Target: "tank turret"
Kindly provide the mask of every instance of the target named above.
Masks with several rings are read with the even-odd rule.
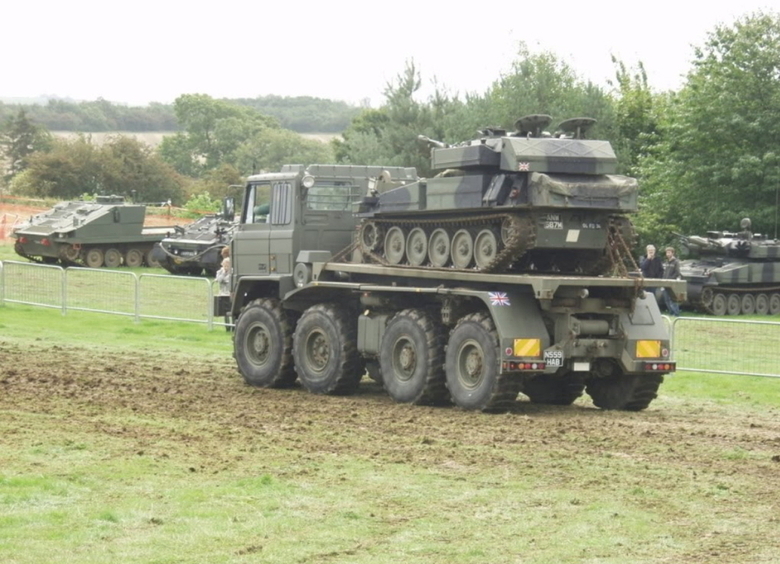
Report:
[[[619,266],[629,258],[635,235],[627,214],[637,211],[637,180],[617,174],[617,159],[609,141],[586,139],[595,119],[577,118],[563,121],[552,135],[546,129],[553,118],[536,113],[517,120],[514,133],[494,126],[480,131],[477,138],[455,146],[421,137],[431,148],[431,164],[437,175],[365,199],[357,210],[363,219],[358,232],[359,258],[364,261],[428,268],[476,269],[488,272],[534,271],[601,274]]]
[[[759,314],[780,314],[780,240],[768,239],[760,234],[753,233],[750,219],[746,218],[740,222],[741,232],[708,231],[706,237],[677,235],[684,250],[691,258],[681,261],[681,274],[688,283],[688,296],[690,305],[700,311],[716,315]]]

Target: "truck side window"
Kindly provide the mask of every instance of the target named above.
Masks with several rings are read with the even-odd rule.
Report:
[[[271,186],[268,184],[254,184],[249,191],[245,204],[245,212],[244,223],[266,223],[269,216],[271,204]]]
[[[345,211],[351,209],[351,203],[360,199],[362,195],[359,188],[352,185],[346,182],[334,181],[336,182],[319,182],[308,191],[307,198],[307,206],[309,210],[330,211]]]

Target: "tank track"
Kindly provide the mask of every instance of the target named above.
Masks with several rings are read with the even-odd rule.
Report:
[[[533,219],[513,214],[491,214],[471,217],[467,219],[460,218],[419,220],[373,219],[361,223],[358,229],[358,247],[362,254],[364,262],[367,258],[372,262],[388,266],[407,268],[422,268],[435,270],[472,272],[474,268],[461,269],[453,266],[447,267],[439,267],[428,265],[414,266],[407,264],[393,264],[385,257],[377,252],[377,248],[365,244],[365,231],[370,224],[373,229],[397,226],[409,229],[420,226],[426,226],[432,229],[447,228],[454,230],[471,227],[490,228],[502,232],[501,242],[503,246],[486,266],[478,270],[488,273],[502,272],[533,247],[536,239],[536,231]]]
[[[513,272],[529,271],[527,253],[535,248],[536,234],[535,218],[511,213],[475,216],[465,219],[459,218],[418,220],[396,219],[372,219],[364,221],[358,226],[357,241],[349,250],[357,250],[360,257],[359,262],[368,262],[400,268],[422,268],[430,270],[472,272],[476,270],[487,273],[505,273],[511,268]],[[422,226],[432,229],[447,228],[452,232],[464,228],[490,228],[501,233],[500,241],[501,247],[489,263],[483,267],[458,268],[451,264],[445,267],[434,266],[427,262],[419,267],[403,263],[395,264],[388,260],[382,253],[384,230],[395,226],[410,229]],[[631,253],[637,239],[634,227],[628,219],[620,216],[612,216],[609,221],[605,252],[593,261],[563,261],[565,267],[560,269],[560,273],[579,273],[589,275],[613,274],[627,278],[629,268],[638,271],[638,267]],[[580,251],[584,256],[593,257],[593,251]],[[548,256],[555,256],[555,251],[548,251]],[[373,239],[372,243],[365,242]]]
[[[732,293],[741,295],[748,294],[752,294],[756,295],[763,294],[770,295],[773,293],[780,292],[780,286],[764,287],[744,287],[722,286],[710,286],[703,288],[697,299],[690,302],[690,307],[697,311],[711,315],[722,315],[714,311],[713,305],[715,294],[719,293],[727,295]]]

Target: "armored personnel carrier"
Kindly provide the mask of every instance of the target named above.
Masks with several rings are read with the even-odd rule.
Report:
[[[679,236],[681,243],[693,258],[681,261],[680,268],[682,276],[688,283],[689,304],[699,311],[716,315],[762,314],[780,315],[780,240],[770,239],[752,232],[750,219],[744,218],[740,224],[742,231],[736,233],[716,231],[708,231],[706,237],[694,236]]]
[[[151,257],[172,274],[198,276],[204,273],[209,276],[214,276],[220,266],[222,260],[221,253],[222,249],[229,244],[236,226],[234,219],[234,199],[228,198],[223,203],[223,207],[220,213],[207,215],[186,226],[176,226],[171,234],[155,245]]]
[[[83,265],[93,268],[127,266],[136,267],[144,265],[157,266],[151,255],[152,246],[169,232],[170,227],[144,228],[146,206],[141,204],[127,204],[122,196],[97,196],[96,201],[79,201],[61,202],[52,209],[32,217],[29,221],[16,228],[13,232],[16,253],[32,261],[53,264],[58,262],[66,266]]]
[[[421,137],[431,145],[432,169],[442,171],[434,177],[368,197],[359,205],[358,216],[363,218],[358,235],[359,261],[386,265],[493,272],[531,272],[604,274],[616,269],[624,273],[625,266],[633,263],[630,252],[636,236],[627,214],[637,210],[637,180],[616,174],[617,160],[609,141],[585,139],[586,132],[596,121],[587,117],[563,121],[553,136],[544,130],[551,122],[551,116],[531,115],[517,120],[513,134],[497,128],[482,130],[478,139],[454,146]]]

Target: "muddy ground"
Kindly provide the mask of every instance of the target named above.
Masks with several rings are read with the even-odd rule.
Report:
[[[128,457],[138,453],[179,459],[194,471],[213,473],[233,471],[248,463],[246,445],[272,440],[274,447],[306,460],[333,453],[370,460],[378,466],[401,463],[426,468],[462,469],[466,479],[504,466],[511,475],[550,476],[576,490],[602,492],[607,496],[637,479],[647,491],[657,491],[675,501],[666,510],[663,503],[654,503],[652,509],[678,525],[682,534],[694,536],[695,553],[677,554],[685,562],[765,562],[768,548],[780,546],[780,416],[779,409],[735,408],[706,401],[685,400],[666,395],[662,385],[659,399],[642,413],[606,412],[597,409],[584,397],[570,407],[536,406],[521,399],[510,413],[499,415],[478,414],[453,408],[427,408],[394,404],[373,381],[365,378],[357,395],[349,397],[312,396],[300,389],[266,390],[245,386],[232,364],[223,359],[169,359],[161,363],[158,354],[116,352],[4,341],[0,332],[0,413],[7,429],[38,414],[58,423],[56,432],[116,437],[126,442]],[[586,467],[588,462],[605,459],[612,475],[599,475]],[[140,417],[167,423],[153,426],[139,423]],[[18,439],[39,431],[18,428]],[[287,473],[306,473],[305,466],[294,465]],[[16,439],[6,434],[0,444]],[[579,470],[570,462],[580,459]]]

